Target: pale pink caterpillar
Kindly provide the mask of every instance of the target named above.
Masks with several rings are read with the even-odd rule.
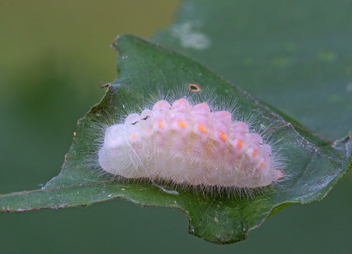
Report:
[[[237,119],[232,119],[232,114],[227,111],[212,111],[207,103],[203,101],[195,102],[186,98],[181,98],[174,101],[160,100],[155,103],[152,108],[143,110],[140,114],[136,113],[129,114],[123,123],[110,126],[106,129],[103,143],[98,153],[100,166],[109,173],[131,179],[147,178],[153,181],[166,181],[178,186],[201,186],[203,190],[209,188],[231,188],[236,189],[241,188],[250,189],[267,186],[283,177],[282,166],[274,156],[271,145],[264,142],[262,137],[249,128],[246,123]]]

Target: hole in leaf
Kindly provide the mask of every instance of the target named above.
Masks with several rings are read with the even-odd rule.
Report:
[[[189,84],[189,90],[192,92],[197,92],[201,91],[201,89],[199,85],[195,84]]]

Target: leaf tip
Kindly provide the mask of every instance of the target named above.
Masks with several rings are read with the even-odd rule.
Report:
[[[110,49],[111,48],[117,51],[117,42],[120,36],[121,35],[117,35],[116,37],[110,45]]]

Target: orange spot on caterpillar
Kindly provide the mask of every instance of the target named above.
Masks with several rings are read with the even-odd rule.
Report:
[[[200,125],[199,123],[198,128],[202,133],[207,134],[207,129],[205,128],[204,127],[201,123]]]
[[[252,156],[252,158],[255,158],[257,154],[257,150],[255,149],[253,149]]]
[[[177,104],[185,104],[187,101],[184,99],[180,99],[174,102]]]
[[[160,102],[156,104],[158,107],[165,105],[165,103],[164,102]]]
[[[236,146],[238,149],[241,149],[243,145],[243,142],[240,140],[239,140]]]
[[[163,122],[164,121],[160,120],[158,122],[158,128],[163,128]]]
[[[230,114],[230,113],[225,111],[221,111],[220,113],[225,116],[231,115]]]
[[[227,139],[227,137],[223,132],[219,131],[218,134],[219,138],[225,142]]]
[[[136,136],[134,133],[131,137],[133,141],[136,137]]]
[[[260,169],[264,167],[265,164],[263,160],[259,165],[259,167]]]
[[[177,121],[177,125],[182,128],[186,128],[186,123],[183,121]]]

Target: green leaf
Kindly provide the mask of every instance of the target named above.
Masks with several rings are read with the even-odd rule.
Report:
[[[184,54],[210,67],[214,71],[258,98],[270,104],[298,120],[309,129],[331,140],[342,138],[352,129],[352,56],[352,35],[351,31],[352,17],[352,6],[350,2],[341,0],[301,1],[294,0],[272,1],[264,1],[252,0],[246,1],[210,0],[185,0],[182,4],[175,23],[171,27],[155,36],[152,40]]]
[[[2,212],[20,212],[46,208],[55,209],[82,205],[87,206],[91,204],[116,198],[123,198],[143,206],[161,206],[177,208],[183,211],[189,218],[189,233],[214,243],[227,244],[245,239],[250,231],[259,226],[270,216],[291,203],[306,203],[323,198],[352,165],[348,154],[352,146],[349,138],[332,145],[331,143],[311,134],[296,122],[278,111],[255,99],[245,92],[229,83],[201,65],[186,57],[133,36],[125,35],[118,38],[112,45],[119,51],[118,76],[115,82],[107,87],[106,94],[102,101],[91,109],[79,122],[74,140],[60,174],[47,183],[45,187],[39,190],[0,195],[0,208]],[[202,90],[213,89],[218,102],[225,98],[235,98],[244,113],[257,112],[260,124],[272,127],[267,131],[271,133],[272,139],[277,141],[287,162],[284,174],[290,176],[284,181],[254,193],[249,197],[238,194],[232,197],[222,196],[211,196],[184,190],[173,191],[172,187],[165,187],[156,186],[149,182],[122,182],[99,175],[94,155],[96,151],[96,127],[118,112],[123,112],[125,107],[135,107],[141,99],[147,97],[161,89],[165,91],[181,88],[186,83],[195,83],[201,86]]]

